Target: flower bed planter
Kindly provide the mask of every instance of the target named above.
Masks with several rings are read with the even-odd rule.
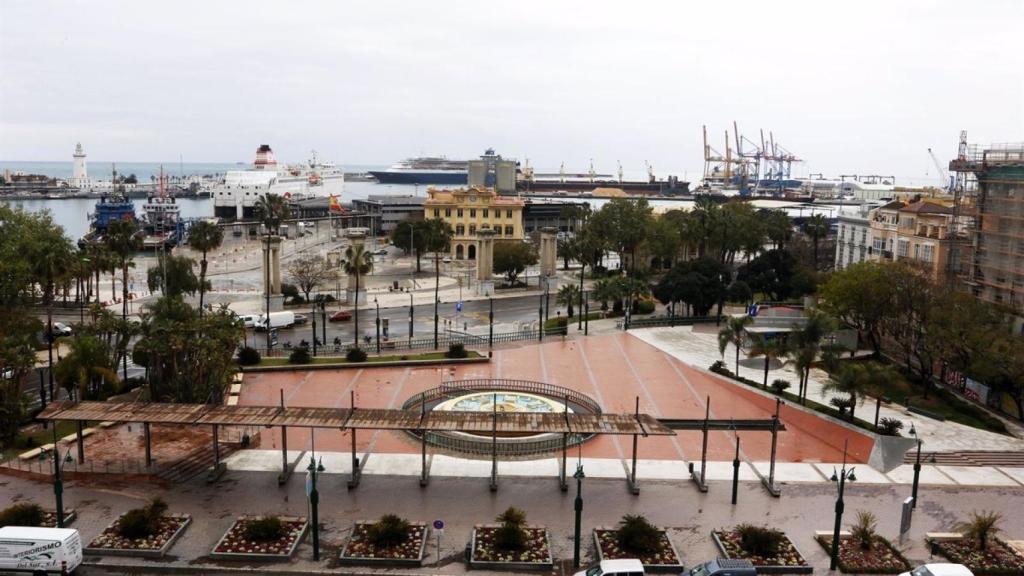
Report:
[[[1024,574],[1024,557],[1000,539],[993,539],[985,551],[978,550],[974,543],[966,539],[932,541],[932,545],[937,552],[952,562],[965,565],[976,575]]]
[[[56,511],[48,510],[43,510],[43,520],[41,524],[42,527],[46,527],[53,528],[57,527],[57,516]],[[65,528],[77,518],[77,512],[73,509],[64,509],[64,524]]]
[[[870,574],[897,574],[909,571],[911,567],[905,557],[886,539],[878,537],[870,550],[863,550],[860,546],[860,542],[852,537],[845,537],[841,535],[839,548],[838,567],[843,573]],[[815,540],[824,548],[827,553],[831,554],[832,536],[816,536]]]
[[[777,556],[767,558],[748,554],[741,547],[738,533],[731,530],[723,530],[721,531],[712,531],[713,540],[724,557],[732,559],[746,559],[753,563],[759,574],[809,574],[814,571],[787,536],[783,539],[782,550]]]
[[[668,536],[666,531],[661,530],[661,549],[655,553],[638,556],[646,572],[653,572],[680,573],[684,567],[677,552]],[[611,559],[637,558],[637,555],[627,552],[619,547],[617,540],[616,530],[612,528],[602,527],[593,530],[594,539],[599,561]]]
[[[543,527],[532,526],[526,528],[528,535],[526,547],[521,553],[505,552],[494,549],[494,533],[500,526],[496,524],[475,525],[472,536],[469,564],[469,568],[478,569],[519,571],[526,570],[549,570],[553,568],[553,563],[547,529]]]
[[[163,557],[192,521],[189,514],[167,514],[161,517],[157,534],[147,538],[127,538],[117,533],[117,527],[123,516],[110,525],[83,550],[84,554],[144,557]]]
[[[388,567],[421,567],[424,558],[427,539],[427,531],[425,523],[412,523],[406,541],[399,545],[388,548],[378,549],[367,541],[367,531],[374,522],[366,521],[357,521],[353,525],[350,537],[339,558],[339,563],[349,565],[364,565]]]
[[[237,519],[216,545],[210,555],[212,559],[229,560],[240,560],[271,561],[286,560],[292,557],[305,535],[309,526],[305,517],[279,517],[284,527],[284,533],[278,540],[267,542],[255,542],[246,540],[245,531],[247,524],[259,517],[248,517],[244,516]]]

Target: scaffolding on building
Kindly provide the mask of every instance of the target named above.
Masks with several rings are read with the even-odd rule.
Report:
[[[966,131],[961,132],[957,158],[949,163],[950,170],[955,173],[954,188],[954,216],[950,232],[964,240],[951,245],[950,277],[962,279],[976,296],[983,300],[1006,306],[1016,312],[1024,311],[1024,299],[1017,296],[1018,289],[1024,289],[1024,143],[1007,143],[982,146],[968,144]]]

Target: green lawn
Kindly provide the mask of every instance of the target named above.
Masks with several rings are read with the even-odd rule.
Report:
[[[422,354],[368,356],[366,363],[374,363],[404,361],[425,360],[439,360],[446,359],[445,352],[420,353]],[[257,367],[272,366],[289,366],[288,357],[276,357],[274,358],[263,358]],[[350,364],[344,357],[317,357],[312,360],[311,364]],[[467,358],[479,358],[483,356],[479,353],[474,351],[467,351]]]
[[[40,424],[34,424],[23,429],[10,446],[5,445],[0,453],[0,461],[5,461],[16,456],[21,453],[44,444],[51,443],[53,439],[53,422],[45,431]],[[62,421],[57,423],[57,438],[59,439],[76,431],[76,423]]]
[[[1007,430],[1002,422],[982,409],[957,397],[949,391],[934,387],[928,389],[928,398],[924,397],[924,389],[900,370],[900,378],[884,384],[882,395],[894,403],[904,406],[909,405],[943,417],[950,421],[997,433],[1006,434]]]

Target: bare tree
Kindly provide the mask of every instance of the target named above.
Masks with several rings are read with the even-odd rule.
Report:
[[[299,257],[289,264],[288,271],[291,280],[304,294],[306,300],[309,300],[310,294],[315,288],[332,278],[332,273],[325,260],[322,256],[314,255]]]

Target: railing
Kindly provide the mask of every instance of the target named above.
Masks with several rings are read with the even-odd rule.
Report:
[[[616,328],[621,329],[625,327],[627,329],[655,327],[670,326],[688,326],[696,324],[709,323],[714,323],[718,321],[718,316],[699,316],[695,317],[671,316],[661,316],[657,317],[648,317],[631,319],[626,327],[624,318],[616,321]]]
[[[491,341],[496,344],[527,340],[535,340],[539,338],[538,329],[529,329],[512,332],[496,333],[491,337],[487,335],[477,335],[465,333],[453,333],[439,334],[436,350],[446,350],[450,344],[460,343],[466,346],[486,346]],[[402,350],[435,349],[433,336],[417,338],[398,338],[380,341],[381,352]],[[344,357],[354,346],[352,342],[339,345],[318,345],[315,357]],[[269,351],[264,347],[254,348],[264,357],[286,357],[299,347],[294,345],[290,348],[276,346]],[[368,352],[376,350],[377,344],[375,338],[370,341],[361,343],[360,348]],[[557,327],[545,329],[545,335],[560,335],[567,332],[566,328]],[[311,355],[313,350],[309,348]]]

